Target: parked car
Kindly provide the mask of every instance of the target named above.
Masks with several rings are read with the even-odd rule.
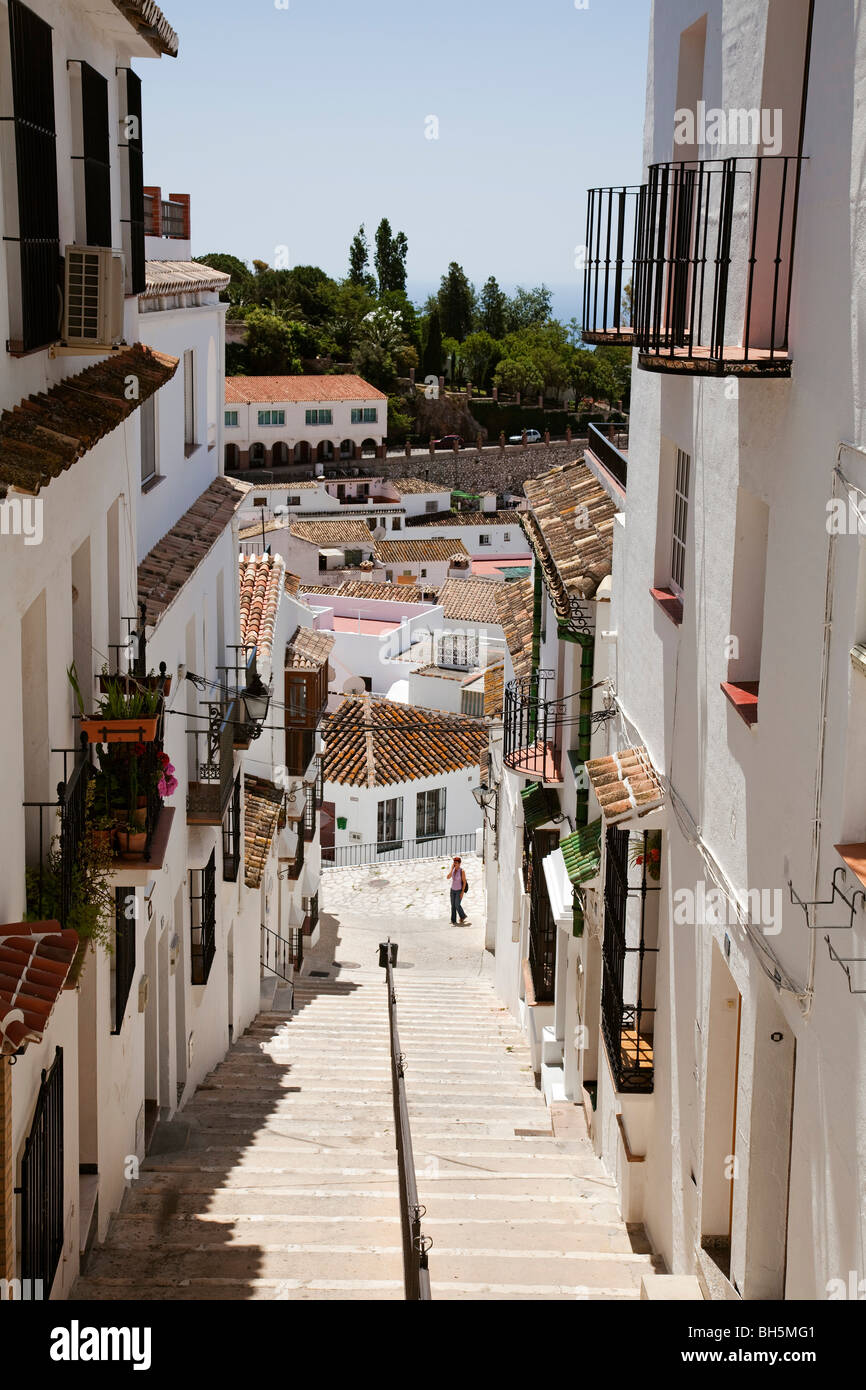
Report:
[[[453,450],[455,446],[459,449],[463,449],[464,443],[463,438],[456,434],[448,434],[440,438],[431,440],[431,443],[435,449]]]
[[[532,428],[526,430],[526,438],[528,443],[536,443],[541,441],[543,435],[536,429]],[[521,444],[523,441],[523,434],[516,434],[509,437],[509,442],[513,444]]]

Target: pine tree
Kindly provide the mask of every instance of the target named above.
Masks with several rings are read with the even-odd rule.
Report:
[[[350,244],[348,279],[350,283],[357,285],[365,285],[368,281],[369,249],[365,231],[363,223]]]
[[[380,295],[393,290],[405,291],[406,277],[406,260],[408,249],[408,242],[404,232],[399,232],[393,236],[390,223],[387,218],[383,218],[376,231],[374,260]]]
[[[438,297],[438,301],[443,335],[455,338],[458,342],[462,342],[471,330],[473,321],[475,305],[475,293],[462,268],[457,262],[451,262],[446,273],[442,278]]]
[[[481,291],[478,316],[480,329],[496,339],[500,339],[505,335],[507,298],[499,286],[495,276],[490,276]]]

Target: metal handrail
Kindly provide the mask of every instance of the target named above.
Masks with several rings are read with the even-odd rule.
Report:
[[[393,965],[396,959],[397,945],[389,940],[379,945],[380,963],[385,967],[388,1002],[395,1137],[398,1159],[399,1191],[403,1252],[405,1301],[431,1301],[430,1279],[427,1256],[433,1242],[421,1232],[421,1219],[427,1210],[419,1205],[405,1084],[405,1058],[400,1048],[396,1014],[396,995],[393,976]]]
[[[456,854],[467,854],[476,852],[478,832],[474,831],[451,835],[436,835],[419,839],[402,839],[391,842],[380,841],[338,846],[323,845],[321,851],[322,866],[328,868],[355,867],[367,864],[438,858]]]

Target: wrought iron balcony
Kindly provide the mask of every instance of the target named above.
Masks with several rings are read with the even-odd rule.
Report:
[[[187,823],[221,826],[234,786],[234,753],[236,725],[238,721],[238,701],[230,698],[212,703],[208,706],[209,726],[207,730],[194,729],[187,731],[191,744],[191,775],[187,797]]]
[[[539,670],[531,677],[512,680],[506,687],[504,706],[504,762],[512,770],[546,783],[557,784],[562,782],[562,738],[566,717],[566,703],[562,701],[544,699],[544,686],[556,674],[551,671]]]
[[[650,167],[647,186],[639,194],[634,283],[634,339],[641,369],[702,375],[790,376],[789,326],[797,216],[802,160],[799,156],[758,156],[662,163]]]
[[[583,340],[592,344],[616,344],[632,346],[634,338],[630,297],[632,291],[640,196],[643,190],[633,186],[588,189],[585,252],[582,331]]]

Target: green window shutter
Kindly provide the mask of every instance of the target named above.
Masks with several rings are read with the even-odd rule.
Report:
[[[557,793],[552,788],[545,788],[538,783],[534,783],[521,792],[525,825],[532,831],[562,815]]]
[[[581,885],[597,875],[600,869],[601,855],[601,838],[602,820],[599,818],[561,841],[560,846],[570,881],[576,886]]]

